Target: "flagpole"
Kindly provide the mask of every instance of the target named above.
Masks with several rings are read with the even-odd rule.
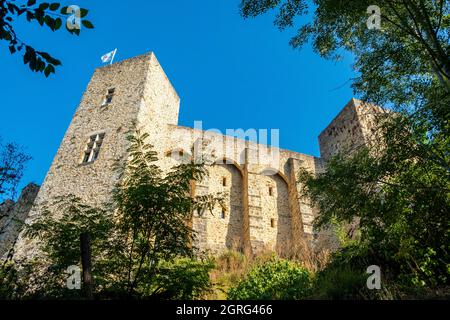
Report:
[[[117,47],[114,51],[113,55],[111,59],[110,65],[114,64],[113,63],[113,61],[115,57],[117,51]]]

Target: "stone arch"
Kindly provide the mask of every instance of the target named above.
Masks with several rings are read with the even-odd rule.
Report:
[[[289,251],[291,245],[292,223],[292,214],[290,209],[289,196],[289,181],[287,177],[278,170],[272,168],[268,168],[259,173],[264,177],[263,179],[262,188],[268,188],[261,190],[261,199],[264,204],[263,207],[267,211],[263,213],[263,226],[267,231],[268,238],[267,240],[269,248],[276,251],[280,256]]]

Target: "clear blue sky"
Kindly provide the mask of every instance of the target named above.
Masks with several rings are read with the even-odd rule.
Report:
[[[224,132],[228,128],[280,129],[280,147],[317,156],[319,155],[317,136],[352,97],[349,80],[352,76],[350,56],[338,63],[324,60],[307,48],[301,51],[294,50],[287,44],[296,29],[280,32],[273,25],[273,15],[268,14],[255,19],[243,20],[238,11],[239,0],[145,0],[125,1],[121,0],[99,1],[74,0],[62,2],[66,4],[77,4],[90,10],[89,18],[97,27],[93,30],[83,29],[80,37],[72,36],[63,30],[53,33],[35,24],[18,23],[18,35],[37,48],[51,53],[64,63],[48,80],[43,75],[30,72],[23,64],[19,55],[10,55],[5,42],[0,42],[0,61],[2,73],[0,77],[0,134],[4,141],[14,141],[24,146],[33,159],[28,165],[21,187],[31,181],[41,184],[57,150],[85,88],[95,68],[101,66],[100,55],[118,47],[117,61],[150,51],[154,51],[181,98],[180,125],[193,126],[194,120],[203,120],[203,129],[216,128]]]

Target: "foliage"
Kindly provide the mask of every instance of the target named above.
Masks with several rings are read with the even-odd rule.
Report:
[[[350,155],[337,155],[328,161],[326,171],[315,176],[302,169],[299,180],[305,185],[304,196],[308,196],[321,212],[315,222],[317,227],[324,227],[334,222],[349,223],[358,218],[360,237],[357,244],[368,249],[372,258],[389,267],[390,271],[407,285],[416,286],[435,286],[447,284],[450,275],[448,271],[449,257],[449,224],[448,215],[450,204],[449,192],[450,188],[447,170],[441,165],[428,160],[423,154],[423,149],[415,143],[417,138],[404,134],[405,123],[409,118],[395,117],[388,120],[381,126],[385,142],[383,147],[377,146],[377,153],[370,147],[362,148]],[[422,140],[428,139],[425,133]]]
[[[192,161],[178,165],[164,177],[161,170],[154,164],[157,160],[156,153],[152,150],[152,146],[145,142],[149,134],[138,132],[134,135],[129,137],[131,145],[128,151],[131,158],[123,167],[119,167],[120,181],[114,190],[113,199],[121,234],[125,235],[122,242],[124,258],[128,263],[124,266],[127,274],[126,282],[129,293],[144,294],[138,288],[151,282],[158,265],[161,260],[170,261],[178,256],[193,257],[192,239],[194,235],[189,224],[194,211],[202,212],[207,208],[211,208],[221,201],[221,197],[197,196],[193,197],[191,193],[191,181],[201,181],[207,173],[207,169],[204,163]]]
[[[317,277],[314,282],[312,298],[317,299],[335,300],[352,299],[361,299],[361,291],[365,289],[367,276],[360,270],[355,270],[348,266],[342,265],[337,265],[334,269],[330,265],[324,270],[318,273]]]
[[[6,198],[15,196],[16,188],[21,178],[22,178],[25,165],[30,159],[30,157],[24,153],[21,147],[16,144],[12,143],[2,144],[0,140],[0,201]]]
[[[17,283],[17,272],[15,268],[14,269],[14,264],[9,261],[5,261],[0,268],[0,300],[9,300],[15,298],[15,293],[17,289],[14,283]]]
[[[351,52],[355,58],[354,69],[358,72],[352,83],[354,91],[366,101],[392,107],[397,113],[388,112],[380,115],[377,119],[378,129],[368,146],[349,152],[345,150],[328,161],[325,172],[315,177],[302,169],[299,180],[305,185],[304,196],[309,197],[321,213],[316,223],[317,227],[326,227],[334,223],[343,224],[359,221],[360,235],[358,240],[347,243],[349,247],[358,248],[364,252],[355,256],[354,262],[377,261],[395,282],[403,286],[402,290],[409,288],[434,288],[447,284],[449,279],[449,222],[448,217],[450,196],[450,124],[450,7],[448,1],[433,1],[429,0],[407,1],[381,0],[376,3],[381,10],[381,30],[372,30],[367,27],[369,1],[351,1],[315,0],[311,6],[306,0],[289,1],[241,0],[241,11],[244,17],[252,17],[278,8],[275,24],[281,29],[293,26],[295,18],[307,14],[308,9],[314,10],[313,20],[301,26],[291,43],[294,48],[301,48],[310,40],[316,52],[325,58],[338,60],[343,51]],[[340,252],[345,256],[351,251]]]
[[[72,195],[65,196],[56,198],[54,202],[42,206],[41,214],[25,230],[25,237],[39,239],[43,242],[41,248],[45,256],[40,257],[42,265],[47,264],[46,268],[49,275],[46,277],[47,283],[42,283],[39,294],[54,298],[67,297],[70,291],[65,288],[67,275],[66,271],[69,266],[81,266],[80,234],[89,233],[91,240],[91,246],[94,282],[97,287],[101,288],[110,282],[109,276],[113,269],[108,260],[109,255],[116,244],[114,240],[115,224],[112,216],[108,211],[83,204],[82,200]]]
[[[206,299],[215,300],[222,300],[226,299],[229,288],[236,286],[252,266],[252,261],[248,259],[244,254],[236,251],[229,250],[214,258],[214,269],[210,272],[210,276],[212,283],[212,289],[205,297]]]
[[[37,72],[43,72],[46,77],[55,72],[55,67],[61,65],[61,62],[46,52],[38,51],[19,37],[14,26],[15,19],[22,16],[29,22],[35,22],[42,26],[46,26],[53,32],[59,30],[64,24],[68,32],[76,35],[80,34],[80,28],[69,28],[66,21],[73,18],[75,13],[67,7],[60,8],[61,4],[57,2],[50,3],[33,0],[28,0],[25,4],[19,5],[12,0],[0,0],[0,39],[8,42],[9,49],[12,55],[18,52],[24,52],[23,57],[24,64],[28,64],[30,70]],[[82,25],[89,29],[94,28],[93,24],[89,21],[85,19],[89,11],[81,8],[79,13]]]
[[[274,257],[272,260],[255,266],[237,285],[229,290],[228,294],[228,298],[234,300],[277,300],[302,299],[306,297],[310,294],[311,286],[311,276],[308,271],[296,263],[285,260],[280,260]]]
[[[371,30],[366,26],[370,15],[367,12],[368,6],[375,4],[368,0],[352,1],[314,0],[312,5],[305,0],[294,1],[282,0],[241,0],[241,12],[244,17],[253,17],[278,8],[275,25],[282,30],[293,25],[296,18],[307,15],[309,10],[314,10],[312,21],[303,24],[290,42],[294,48],[302,48],[308,41],[312,41],[315,51],[323,57],[338,60],[343,51],[351,52],[356,60],[354,66],[359,75],[353,79],[353,87],[357,93],[362,94],[364,100],[384,105],[388,103],[397,106],[412,106],[416,109],[432,104],[430,115],[442,129],[447,121],[450,89],[450,8],[447,0],[434,1],[430,0],[408,1],[381,0],[376,3],[381,10],[381,30]]]
[[[47,297],[66,298],[74,295],[65,288],[66,268],[71,265],[80,265],[80,233],[90,234],[95,295],[100,298],[137,298],[192,299],[198,297],[209,285],[208,272],[212,267],[210,262],[196,261],[192,244],[193,231],[189,225],[193,211],[212,207],[222,200],[218,197],[192,197],[190,190],[191,182],[202,178],[207,172],[204,164],[193,162],[176,166],[165,177],[155,163],[157,157],[151,146],[144,141],[148,136],[137,131],[134,135],[129,136],[130,144],[126,163],[118,163],[116,168],[120,178],[113,192],[113,202],[104,208],[94,208],[83,204],[81,200],[73,196],[65,196],[52,203],[45,206],[42,214],[36,218],[26,232],[27,236],[41,241],[46,261],[47,283],[38,283],[34,285],[39,289],[33,294]]]

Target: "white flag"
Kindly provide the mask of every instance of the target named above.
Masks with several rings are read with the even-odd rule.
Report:
[[[114,58],[117,51],[117,49],[114,50],[106,54],[101,57],[101,61],[104,63],[106,63],[110,62],[112,64]]]

